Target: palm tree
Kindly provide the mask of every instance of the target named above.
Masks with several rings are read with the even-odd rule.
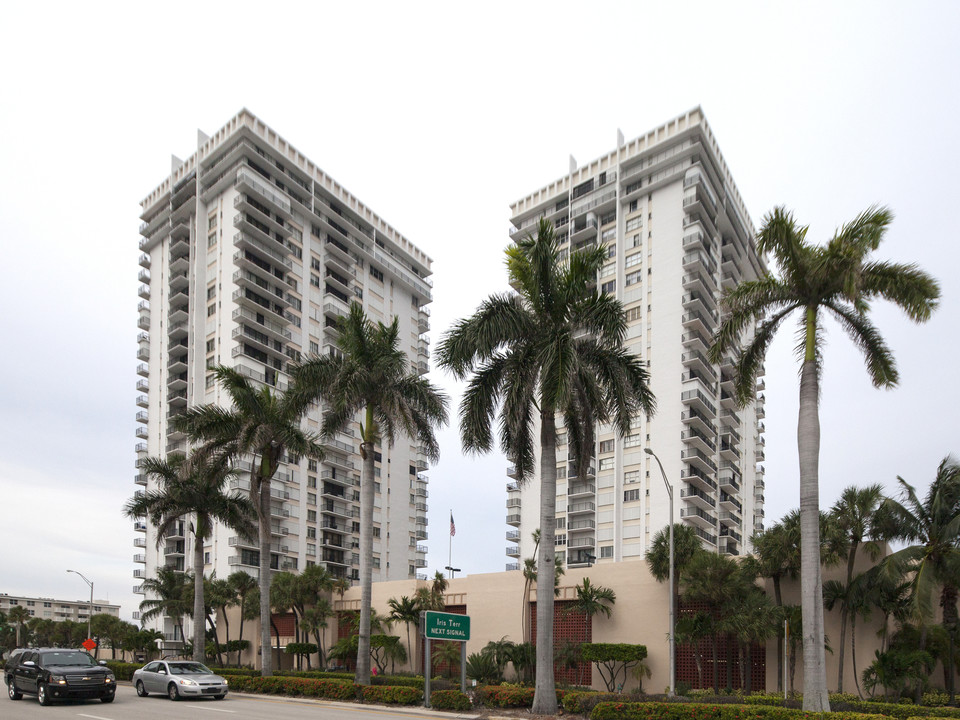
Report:
[[[191,573],[183,573],[168,567],[158,567],[154,578],[146,578],[142,584],[142,588],[146,594],[153,597],[147,597],[140,602],[141,621],[144,625],[152,619],[164,616],[170,617],[179,628],[180,636],[185,642],[183,631],[183,617],[193,612],[191,597],[194,591]]]
[[[419,621],[420,608],[415,598],[411,598],[407,596],[402,596],[399,600],[396,598],[389,598],[388,605],[390,609],[390,616],[393,621],[405,623],[407,634],[407,645],[408,655],[411,660],[414,673],[418,667],[415,649],[411,644],[410,635],[410,625],[412,624],[416,627]]]
[[[640,359],[624,349],[626,322],[622,303],[596,289],[597,274],[608,259],[607,249],[599,246],[571,252],[568,265],[561,259],[560,243],[549,221],[541,220],[536,234],[518,240],[507,248],[508,277],[517,292],[490,296],[471,317],[456,323],[445,335],[438,349],[439,364],[461,380],[472,374],[460,408],[462,445],[469,451],[488,452],[494,447],[493,427],[499,411],[500,446],[515,463],[517,483],[526,483],[535,472],[537,443],[533,435],[539,423],[540,529],[542,534],[537,567],[540,587],[551,587],[555,575],[556,457],[556,422],[559,415],[564,421],[577,477],[584,477],[594,450],[595,422],[610,422],[621,436],[628,435],[633,417],[654,412],[655,400],[648,386],[648,374]],[[537,604],[537,681],[532,713],[553,714],[557,708],[553,662],[553,595],[539,592]]]
[[[11,608],[8,617],[8,621],[16,625],[16,643],[19,648],[21,645],[21,628],[31,617],[28,610],[23,606],[18,605]]]
[[[228,579],[220,579],[213,577],[204,579],[204,588],[205,612],[207,627],[212,632],[215,646],[218,664],[224,667],[223,654],[217,630],[219,622],[218,615],[223,621],[225,632],[224,644],[229,648],[229,621],[227,609],[237,605],[238,600],[231,584]]]
[[[323,452],[316,435],[303,430],[299,424],[310,406],[310,398],[293,381],[285,393],[276,392],[265,385],[259,389],[238,370],[224,366],[216,366],[213,375],[226,391],[234,407],[229,410],[216,405],[205,405],[188,409],[173,419],[173,427],[205,445],[196,451],[204,455],[224,455],[237,459],[252,456],[249,498],[255,509],[258,521],[261,642],[261,672],[264,677],[272,674],[272,655],[270,651],[271,513],[271,483],[280,463],[289,456],[323,458]]]
[[[330,601],[326,598],[320,596],[311,607],[306,610],[300,626],[306,634],[313,633],[318,649],[321,670],[326,667],[326,656],[324,640],[324,632],[328,626],[328,618],[334,614]]]
[[[616,594],[612,589],[601,585],[593,585],[588,577],[584,577],[580,584],[575,586],[576,596],[570,610],[584,613],[589,623],[593,616],[601,614],[608,618],[611,616],[611,606],[616,602]]]
[[[729,556],[706,552],[695,554],[689,564],[684,582],[683,597],[687,602],[703,604],[709,617],[714,620],[714,632],[712,637],[713,685],[715,689],[720,687],[717,630],[721,629],[726,608],[748,589],[749,583],[744,581],[744,574],[736,561]],[[731,686],[732,666],[727,662],[728,673],[727,686]]]
[[[677,618],[675,628],[675,639],[677,644],[690,646],[696,667],[698,679],[697,688],[703,688],[703,655],[701,645],[703,640],[714,635],[716,630],[714,617],[707,613],[700,610],[695,613],[684,613]]]
[[[737,400],[745,405],[754,394],[755,383],[767,349],[783,320],[795,310],[801,310],[798,351],[802,358],[798,429],[801,529],[801,595],[804,624],[804,711],[829,712],[825,666],[822,592],[818,529],[819,496],[818,475],[820,435],[819,426],[819,385],[824,337],[823,316],[830,315],[836,319],[863,353],[871,379],[876,387],[894,387],[899,379],[893,356],[867,314],[872,300],[882,298],[897,304],[916,323],[928,320],[941,293],[935,280],[915,266],[867,260],[869,254],[877,249],[893,216],[889,210],[873,207],[839,230],[825,247],[806,243],[807,227],[798,227],[792,215],[780,206],[765,217],[756,243],[760,253],[772,252],[781,276],[766,275],[740,284],[724,294],[723,305],[727,313],[717,331],[709,358],[718,364],[729,351],[737,352],[735,380]]]
[[[752,680],[751,673],[752,665],[751,652],[753,644],[764,643],[769,636],[775,633],[779,624],[780,611],[758,587],[748,584],[724,609],[724,615],[721,626],[736,641],[739,655],[740,677],[740,686],[748,695],[752,690]]]
[[[853,593],[854,568],[857,552],[860,545],[866,543],[865,548],[872,559],[876,559],[881,551],[873,536],[872,523],[877,510],[883,499],[883,492],[881,484],[873,484],[861,488],[850,486],[845,488],[831,510],[831,515],[844,539],[841,554],[847,557],[846,587]],[[843,693],[843,676],[846,630],[850,609],[846,591],[840,602],[841,622],[838,661],[837,692]]]
[[[694,556],[705,551],[701,541],[694,528],[685,523],[674,523],[674,571],[675,579],[673,596],[669,601],[673,603],[674,617],[679,622],[679,605],[680,589],[684,574]],[[650,551],[645,554],[645,559],[652,575],[661,584],[669,579],[670,564],[670,529],[669,525],[656,532],[652,541]],[[674,631],[676,635],[676,625]]]
[[[147,517],[156,528],[158,549],[165,541],[166,535],[179,523],[181,516],[194,515],[190,528],[194,541],[193,565],[194,571],[194,606],[193,660],[200,662],[205,660],[204,603],[204,542],[211,536],[214,522],[220,522],[241,535],[250,536],[256,531],[251,519],[256,513],[248,499],[225,489],[226,482],[235,473],[225,456],[199,456],[188,459],[180,453],[172,453],[165,458],[147,458],[141,462],[141,471],[157,481],[157,488],[134,496],[124,507],[124,513],[130,517]]]
[[[258,580],[241,569],[230,574],[227,579],[231,586],[237,598],[240,611],[240,625],[238,635],[238,644],[242,646],[244,621],[250,618],[250,603],[253,598],[253,594],[258,590],[259,586]],[[242,649],[238,649],[237,656],[237,663],[239,667]]]
[[[340,319],[336,344],[341,353],[309,358],[293,372],[307,400],[322,400],[328,403],[322,430],[326,437],[343,430],[362,411],[360,454],[363,462],[361,475],[360,564],[361,606],[356,681],[360,684],[370,684],[370,617],[372,593],[373,543],[373,517],[375,498],[375,447],[393,441],[400,431],[420,445],[425,455],[433,462],[439,458],[439,448],[433,429],[447,422],[447,398],[426,379],[409,369],[407,356],[400,348],[398,317],[389,325],[368,320],[360,304],[352,303],[348,314]]]
[[[949,639],[947,689],[953,703],[955,693],[953,665],[955,635],[958,625],[957,608],[958,590],[960,586],[960,533],[960,465],[949,456],[941,461],[934,479],[923,502],[917,495],[914,487],[898,476],[903,502],[888,498],[883,503],[879,523],[885,536],[897,540],[914,543],[886,557],[885,563],[892,574],[899,577],[912,576],[912,608],[914,616],[923,624],[933,616],[933,598],[939,589],[939,603],[943,610],[943,625]],[[925,637],[921,633],[921,651]]]

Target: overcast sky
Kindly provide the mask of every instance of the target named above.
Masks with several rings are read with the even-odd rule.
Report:
[[[565,173],[571,153],[582,165],[614,148],[618,127],[630,139],[698,105],[702,105],[756,227],[775,204],[786,204],[820,241],[874,202],[889,205],[897,216],[878,257],[919,264],[941,280],[942,306],[929,323],[916,327],[891,307],[876,305],[872,315],[896,354],[903,381],[895,391],[873,390],[855,348],[835,326],[829,326],[822,394],[821,506],[828,508],[846,485],[879,482],[893,492],[898,474],[925,490],[942,456],[960,451],[956,365],[960,300],[957,289],[958,91],[960,4],[920,2],[677,3],[262,3],[20,3],[7,7],[0,32],[0,338],[0,538],[0,592],[83,599],[89,590],[69,567],[94,580],[97,597],[121,604],[125,619],[135,609],[132,523],[119,510],[133,491],[139,201],[169,174],[171,153],[184,159],[195,150],[197,128],[211,134],[246,106],[434,259],[433,340],[505,283],[504,260],[510,203]],[[430,573],[448,564],[447,513],[457,518],[452,562],[469,574],[504,569],[506,460],[501,456],[463,457],[455,423],[441,434],[442,461],[430,470]],[[767,360],[767,524],[798,505],[796,426],[798,383],[791,328],[786,327]],[[458,400],[459,388],[435,370],[430,377]]]

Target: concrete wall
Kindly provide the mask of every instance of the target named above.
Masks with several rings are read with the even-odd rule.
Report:
[[[646,663],[653,675],[643,683],[649,692],[661,692],[669,685],[668,604],[667,584],[654,581],[644,561],[626,561],[585,568],[569,569],[561,579],[560,600],[575,598],[574,587],[586,576],[594,583],[615,589],[617,599],[610,618],[594,616],[592,632],[593,642],[645,644],[649,653]],[[471,638],[467,645],[468,654],[480,651],[487,642],[505,637],[514,642],[522,642],[523,575],[518,571],[472,575],[451,580],[446,595],[446,605],[466,605],[471,621]],[[428,585],[420,580],[373,583],[372,607],[383,615],[389,612],[388,599],[414,595],[417,587]],[[856,636],[859,673],[871,661],[880,641],[876,634],[883,617],[875,612],[869,621],[858,621]],[[840,612],[836,610],[825,613],[826,631],[835,653],[826,655],[828,686],[835,690],[839,652]],[[777,690],[777,643],[775,637],[766,644],[766,689]],[[256,621],[247,621],[243,637],[251,641],[253,649],[243,654],[242,663],[257,665],[258,630]],[[354,586],[343,597],[333,596],[333,607],[338,610],[360,610],[360,589]],[[790,581],[783,584],[784,603],[799,604],[799,581]],[[848,647],[845,659],[845,691],[855,692],[848,628]],[[845,565],[825,569],[824,580],[845,578]],[[331,626],[326,630],[325,645],[328,649],[337,638],[336,620],[331,618]],[[236,640],[239,623],[236,609],[231,609],[230,625],[232,638]],[[802,655],[798,650],[795,688],[802,689]],[[400,623],[391,630],[406,645],[406,628]],[[593,672],[593,687],[604,689],[598,673]],[[293,661],[290,656],[283,655],[283,668],[291,668]],[[870,562],[864,557],[857,565],[858,572],[864,570]],[[636,686],[636,681],[631,676],[626,689]],[[281,636],[281,646],[294,639]],[[528,600],[537,600],[535,589]],[[767,589],[772,598],[773,591],[771,583]]]

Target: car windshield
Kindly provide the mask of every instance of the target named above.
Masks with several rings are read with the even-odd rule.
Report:
[[[169,663],[170,670],[172,674],[212,674],[211,670],[201,663],[189,662],[191,663]]]
[[[55,652],[47,652],[41,653],[41,661],[44,665],[67,666],[79,666],[83,667],[94,666],[97,664],[91,656],[85,652],[75,651],[57,651]]]

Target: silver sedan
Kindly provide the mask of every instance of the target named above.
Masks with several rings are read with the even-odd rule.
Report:
[[[144,697],[151,693],[165,694],[172,700],[178,700],[182,697],[195,697],[208,696],[219,700],[224,698],[228,691],[228,684],[226,679],[214,673],[202,663],[187,661],[155,661],[148,664],[134,672],[132,680],[138,695]]]

